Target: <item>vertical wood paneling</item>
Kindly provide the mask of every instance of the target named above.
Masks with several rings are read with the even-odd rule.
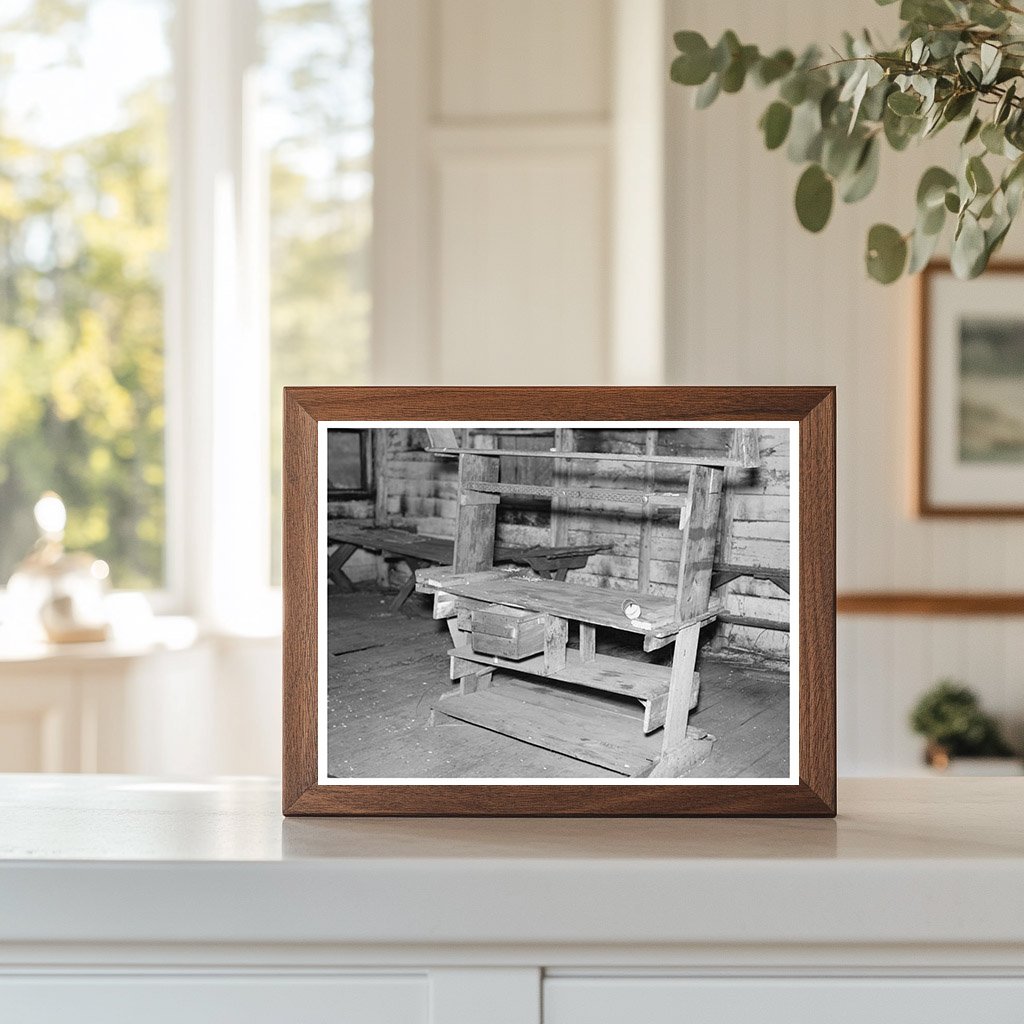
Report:
[[[605,158],[601,152],[567,152],[528,154],[448,155],[439,171],[439,243],[441,376],[448,384],[504,384],[540,381],[549,384],[599,384],[604,378],[604,363],[594,358],[595,340],[607,336],[606,273],[600,254],[606,250],[607,187]]]
[[[611,0],[446,0],[437,3],[438,113],[440,120],[578,117],[602,118],[608,114],[610,104]]]
[[[800,229],[792,208],[792,192],[800,171],[780,154],[763,151],[755,124],[771,95],[749,87],[737,96],[720,96],[708,111],[693,111],[691,91],[668,84],[666,103],[666,276],[667,362],[670,382],[693,384],[835,384],[838,388],[839,440],[839,584],[841,589],[1020,590],[1024,584],[1024,526],[1021,522],[923,521],[910,517],[908,497],[911,461],[913,284],[905,281],[885,289],[866,279],[862,261],[865,232],[878,220],[909,228],[917,179],[929,164],[947,161],[956,132],[898,154],[883,152],[882,184],[874,195],[853,207],[838,202],[829,227],[817,237]],[[944,675],[964,680],[1017,731],[1024,719],[1024,620],[937,620],[865,618],[840,620],[839,653],[840,770],[846,773],[890,774],[918,770],[919,743],[906,726],[907,713],[922,691]],[[694,28],[715,41],[726,27],[766,48],[837,42],[842,29],[867,25],[882,40],[895,37],[895,8],[879,9],[863,0],[779,0],[771,5],[729,0],[714,4],[668,0],[668,30]],[[1024,239],[1018,226],[1007,241],[1007,256],[1024,253]]]

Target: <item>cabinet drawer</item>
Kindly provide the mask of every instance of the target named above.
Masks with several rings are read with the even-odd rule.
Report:
[[[0,979],[0,1019],[21,1024],[52,1024],[57,1021],[71,1021],[77,1024],[119,1024],[130,1021],[144,1021],[148,1024],[286,1024],[298,1021],[307,1024],[426,1024],[428,1017],[428,984],[425,975],[351,975],[326,977],[233,975],[229,976],[189,975],[160,976],[106,975],[69,977],[48,975]]]
[[[812,1021],[819,1024],[958,1024],[968,1021],[983,1021],[987,1024],[1019,1024],[1024,1018],[1024,979],[974,978],[941,979],[753,978],[748,979],[659,977],[628,978],[557,977],[548,977],[544,985],[544,1024],[659,1024],[678,1021],[756,1022],[760,1024],[791,1024],[795,1021]]]

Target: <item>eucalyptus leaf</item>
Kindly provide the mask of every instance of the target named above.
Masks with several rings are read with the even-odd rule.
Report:
[[[947,210],[945,202],[925,210],[919,210],[916,230],[930,236],[940,234],[945,224]]]
[[[961,146],[966,146],[978,136],[984,123],[975,115],[970,122],[961,142]]]
[[[915,273],[931,259],[949,213],[956,217],[953,247],[958,272],[967,277],[981,272],[1024,205],[1024,11],[1016,9],[1024,0],[900,0],[900,38],[888,48],[880,48],[869,33],[843,33],[829,56],[813,45],[797,56],[787,48],[764,53],[725,30],[713,48],[699,32],[683,31],[674,37],[679,52],[670,70],[673,80],[695,88],[697,107],[709,106],[721,92],[737,92],[750,83],[774,91],[758,123],[768,149],[782,149],[791,161],[805,165],[794,198],[799,221],[811,231],[820,231],[830,218],[836,195],[851,203],[868,194],[878,182],[883,144],[900,153],[912,142],[938,133],[955,121],[964,121],[956,175],[943,168],[929,168],[917,189],[915,227],[906,237],[889,225],[875,225],[869,233],[868,271],[877,281],[894,281],[907,265]]]
[[[774,101],[766,110],[761,118],[760,125],[764,133],[765,145],[767,149],[772,150],[779,148],[785,140],[791,124],[793,111],[789,105],[779,101]]]
[[[732,30],[726,30],[720,38],[711,53],[711,70],[719,74],[725,71],[731,64],[735,56],[741,48],[740,40]]]
[[[993,119],[995,123],[1000,124],[1007,120],[1013,109],[1013,104],[1016,94],[1016,82],[1011,82],[1005,90],[996,107]]]
[[[968,15],[971,21],[990,29],[999,30],[1006,27],[1008,20],[1005,14],[990,3],[978,1],[970,4]]]
[[[732,62],[721,74],[721,87],[723,92],[730,93],[738,92],[743,86],[748,72],[760,56],[756,47],[743,46],[734,55]]]
[[[705,83],[698,88],[694,98],[694,106],[698,109],[705,109],[711,105],[720,93],[720,77],[717,73],[713,73]]]
[[[830,218],[834,195],[833,183],[818,164],[812,164],[805,169],[798,182],[795,197],[795,205],[798,218],[804,228],[812,232],[817,232],[823,229]]]
[[[870,137],[864,145],[858,162],[850,179],[844,186],[842,193],[842,200],[847,203],[855,203],[866,197],[874,187],[877,181],[880,165],[879,152],[880,148],[877,137]]]
[[[883,116],[883,127],[886,140],[895,151],[902,151],[921,128],[923,124],[923,118],[917,117],[900,117],[887,108]]]
[[[822,147],[822,127],[818,103],[806,101],[794,110],[788,138],[787,155],[791,161],[796,163],[819,159]]]
[[[782,82],[779,93],[781,99],[794,107],[804,102],[807,97],[807,75],[801,71],[795,71],[786,77]]]
[[[994,83],[1002,63],[1002,49],[987,40],[981,45],[979,53],[982,72],[981,85],[986,86]]]
[[[972,186],[976,194],[988,195],[994,188],[994,183],[991,175],[980,156],[972,156],[968,161],[965,173],[968,181]]]
[[[907,259],[907,242],[897,229],[888,224],[876,224],[869,230],[867,242],[866,264],[869,275],[879,283],[888,284],[898,279],[903,272]]]
[[[881,120],[885,111],[887,98],[893,90],[893,84],[884,77],[869,88],[863,100],[859,114],[859,120],[862,124],[866,122],[877,122]]]
[[[955,176],[943,168],[936,166],[932,166],[925,171],[920,180],[917,191],[916,199],[919,210],[926,212],[934,207],[943,205],[946,193],[949,188],[956,184],[957,180]]]
[[[782,78],[790,72],[795,64],[795,58],[792,52],[782,48],[770,56],[762,57],[753,70],[753,78],[760,86],[765,87]]]
[[[1003,155],[1006,141],[1004,129],[1000,125],[990,122],[982,127],[980,134],[980,140],[988,152],[994,155]]]
[[[936,249],[942,232],[927,233],[919,227],[912,233],[907,271],[911,274],[918,273],[929,263]]]
[[[919,110],[920,104],[920,99],[915,95],[905,92],[895,91],[888,96],[888,106],[893,113],[901,116],[914,114]]]
[[[947,123],[964,117],[971,112],[976,98],[973,93],[959,93],[949,97],[943,106],[943,118]]]
[[[985,234],[979,222],[968,210],[963,214],[959,228],[954,238],[951,254],[951,266],[954,273],[959,279],[968,279],[977,275],[975,268],[984,260],[986,252]]]
[[[820,162],[827,174],[837,179],[854,170],[864,148],[865,140],[863,133],[855,138],[834,127],[823,132]]]

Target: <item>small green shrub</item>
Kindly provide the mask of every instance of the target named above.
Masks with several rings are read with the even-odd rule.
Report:
[[[923,695],[911,714],[910,723],[913,730],[945,750],[951,756],[1008,756],[1014,753],[1004,739],[995,720],[981,709],[977,697],[972,690],[951,680],[943,680]]]

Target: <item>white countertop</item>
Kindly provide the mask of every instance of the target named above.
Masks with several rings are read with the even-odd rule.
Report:
[[[537,819],[282,819],[276,783],[239,779],[181,782],[120,776],[0,776],[0,943],[73,942],[242,942],[477,947],[488,944],[658,946],[706,944],[916,944],[1024,948],[1024,780],[962,778],[842,781],[838,820]]]

